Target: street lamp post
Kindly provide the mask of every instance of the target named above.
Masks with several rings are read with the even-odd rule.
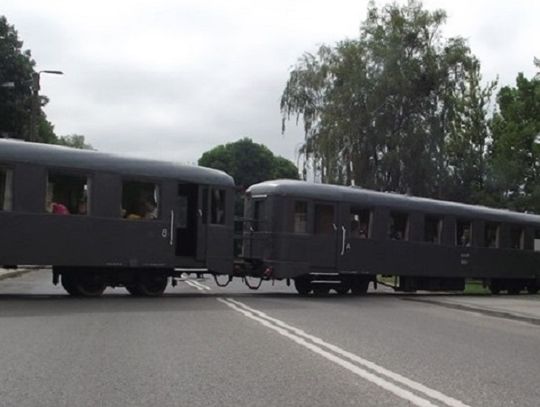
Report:
[[[60,75],[64,75],[62,71],[54,70],[44,70],[32,73],[32,97],[31,114],[31,118],[30,141],[37,141],[39,138],[39,120],[41,104],[39,95],[40,85],[40,75],[43,73]]]

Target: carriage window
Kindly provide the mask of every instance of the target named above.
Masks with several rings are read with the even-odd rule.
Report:
[[[314,234],[330,234],[334,232],[334,207],[331,205],[315,205],[315,217]]]
[[[539,230],[535,230],[534,237],[534,251],[540,251],[540,228]]]
[[[499,247],[499,225],[497,224],[490,223],[486,223],[485,228],[485,233],[484,237],[485,239],[484,241],[485,247],[491,248],[495,248]]]
[[[388,237],[393,240],[407,240],[408,214],[392,212],[390,215],[390,219],[388,233]]]
[[[129,220],[136,220],[147,219],[154,220],[159,217],[159,187],[154,183],[134,181],[124,181],[122,185],[122,217]]]
[[[293,229],[294,233],[307,233],[307,202],[296,201],[294,207],[294,220]]]
[[[472,240],[472,229],[470,221],[457,221],[456,226],[456,245],[464,247],[470,247]]]
[[[254,220],[252,226],[254,231],[260,231],[265,229],[264,221],[265,219],[265,201],[263,200],[255,200],[254,203]]]
[[[12,208],[12,171],[6,169],[0,168],[0,211],[10,211]]]
[[[211,197],[211,224],[225,224],[225,190],[221,190],[213,189]]]
[[[510,247],[513,249],[523,249],[524,247],[524,233],[523,229],[519,228],[512,228],[510,231]]]
[[[366,239],[371,237],[370,229],[371,219],[371,211],[367,209],[358,208],[352,207],[350,211],[350,223],[351,237]]]
[[[45,208],[47,212],[57,214],[67,215],[71,214],[76,215],[88,215],[89,193],[89,187],[87,177],[75,175],[71,175],[59,173],[49,173],[48,177]]]
[[[425,218],[424,233],[424,240],[427,242],[439,244],[440,242],[442,219],[437,217],[429,217],[429,216]]]

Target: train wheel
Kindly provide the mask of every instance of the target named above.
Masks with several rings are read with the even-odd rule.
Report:
[[[496,281],[491,281],[489,285],[489,289],[492,295],[499,295],[501,291],[501,285]]]
[[[96,273],[81,273],[75,276],[77,277],[76,285],[77,289],[81,295],[87,297],[97,297],[102,295],[106,288],[106,284],[103,278],[100,274]]]
[[[321,286],[313,288],[314,294],[319,295],[328,295],[330,290],[330,288],[328,287]]]
[[[61,282],[62,286],[69,295],[74,296],[80,296],[82,295],[77,288],[75,283],[76,283],[75,278],[73,274],[68,274],[64,273],[61,278]]]
[[[519,295],[521,291],[521,289],[514,287],[508,289],[508,294],[511,295]]]
[[[294,284],[297,291],[300,295],[307,295],[312,291],[312,287],[310,282],[307,278],[303,277],[299,277],[295,279],[294,280]]]
[[[362,295],[366,294],[368,289],[370,280],[363,278],[357,278],[359,277],[352,279],[351,290],[353,295]]]
[[[69,294],[73,296],[96,297],[101,296],[106,288],[106,284],[102,276],[97,273],[86,273],[82,272],[80,273],[66,273],[62,275],[62,285]]]
[[[150,297],[155,297],[163,295],[168,283],[168,280],[166,276],[158,274],[147,273],[142,275],[136,285],[136,295],[140,295]]]
[[[125,285],[125,288],[129,293],[130,294],[134,296],[141,296],[142,294],[138,288],[138,285],[136,284],[127,284],[129,285]]]
[[[334,289],[338,295],[345,295],[349,292],[350,288],[351,287],[346,286],[344,287],[340,287],[334,288]]]

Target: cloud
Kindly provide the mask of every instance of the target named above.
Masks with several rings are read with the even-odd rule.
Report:
[[[265,144],[276,153],[294,160],[299,143],[303,140],[302,130],[291,123],[285,136],[281,135],[280,97],[291,67],[304,52],[315,50],[319,45],[357,36],[367,5],[367,0],[335,0],[330,3],[304,0],[290,1],[207,0],[113,1],[96,0],[92,2],[72,1],[4,0],[2,12],[17,29],[27,48],[31,49],[39,69],[62,69],[65,76],[42,76],[42,92],[51,98],[46,112],[59,134],[83,134],[99,150],[195,163],[203,152],[217,145],[246,137]],[[460,35],[469,39],[474,53],[480,57],[487,81],[500,74],[502,83],[511,83],[518,71],[533,72],[532,57],[540,55],[540,50],[534,48],[540,29],[535,19],[540,13],[540,7],[533,1],[511,2],[425,0],[425,7],[448,9],[449,18],[444,30],[445,35]]]

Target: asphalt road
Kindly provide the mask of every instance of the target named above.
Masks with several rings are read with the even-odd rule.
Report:
[[[284,284],[264,286],[255,293],[237,284],[222,290],[209,280],[181,282],[176,288],[169,288],[165,297],[156,299],[130,297],[121,289],[110,290],[100,299],[76,299],[68,297],[61,288],[52,286],[49,272],[38,271],[0,282],[0,406],[434,406],[540,406],[540,326],[401,299],[399,295],[371,294],[364,297],[337,297],[301,298]]]

